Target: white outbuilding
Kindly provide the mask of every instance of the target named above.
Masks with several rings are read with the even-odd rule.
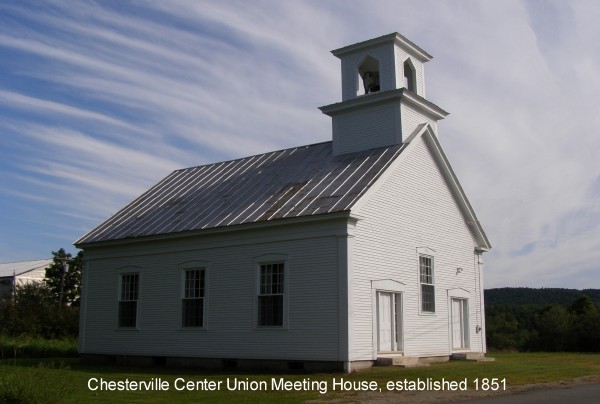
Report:
[[[44,259],[46,260],[23,261],[19,262],[5,263],[0,263],[0,299],[12,297],[16,285],[21,285],[34,282],[41,282],[45,277],[46,268],[52,264],[53,260],[51,259]]]
[[[492,248],[439,142],[437,122],[448,113],[426,99],[424,65],[432,56],[401,35],[394,33],[332,51],[341,60],[342,101],[319,108],[332,119],[332,141],[276,151],[230,161],[177,170],[74,243],[86,252],[83,272],[79,352],[88,360],[241,368],[258,367],[316,370],[328,369],[350,371],[380,363],[410,364],[419,361],[446,360],[455,354],[479,356],[486,352],[482,272],[482,253]]]

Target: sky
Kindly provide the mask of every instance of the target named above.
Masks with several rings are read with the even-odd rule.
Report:
[[[489,288],[506,286],[600,288],[600,23],[600,5],[595,1],[404,1],[400,0],[280,1],[4,1],[0,2],[0,263],[47,258],[60,247],[75,253],[73,242],[175,169],[205,164],[331,139],[331,120],[316,108],[341,101],[340,64],[330,50],[397,31],[435,57],[424,66],[428,99],[451,113],[439,126],[439,139],[494,248],[485,255],[484,287]]]

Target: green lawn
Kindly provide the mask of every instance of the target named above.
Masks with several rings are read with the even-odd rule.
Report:
[[[554,381],[590,375],[600,375],[600,354],[497,353],[492,355],[497,362],[452,362],[432,365],[427,367],[405,369],[392,367],[381,367],[349,375],[339,374],[292,374],[212,373],[164,368],[134,368],[114,366],[94,366],[80,365],[77,358],[57,359],[0,359],[0,403],[13,402],[50,403],[54,402],[77,403],[83,402],[100,403],[128,402],[132,403],[189,402],[302,402],[315,399],[326,400],[352,396],[357,393],[332,391],[332,379],[354,382],[375,382],[385,393],[387,383],[391,381],[441,379],[461,381],[467,379],[471,390],[475,379],[490,378],[506,379],[507,387],[524,384]],[[87,382],[92,378],[118,382],[133,381],[150,381],[160,379],[169,385],[169,391],[89,391]],[[318,381],[326,382],[327,394],[321,394],[317,391],[271,391],[271,378],[308,383]],[[173,383],[179,378],[194,382],[206,380],[216,383],[221,382],[221,388],[217,391],[177,391]],[[231,382],[236,379],[258,383],[265,380],[269,391],[228,391],[227,381]]]

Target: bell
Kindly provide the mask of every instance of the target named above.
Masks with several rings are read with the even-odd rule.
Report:
[[[364,72],[363,78],[363,83],[365,94],[380,91],[379,75],[378,71],[374,73],[370,71]]]

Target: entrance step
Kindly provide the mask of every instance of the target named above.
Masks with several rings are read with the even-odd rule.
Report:
[[[453,353],[451,357],[451,360],[476,361],[479,362],[491,362],[495,361],[495,358],[485,357],[485,354],[480,352],[460,352],[458,353]]]
[[[419,357],[390,356],[388,357],[378,357],[375,364],[377,366],[397,366],[409,368],[410,367],[414,367],[429,366],[429,363],[424,363],[419,361]]]

